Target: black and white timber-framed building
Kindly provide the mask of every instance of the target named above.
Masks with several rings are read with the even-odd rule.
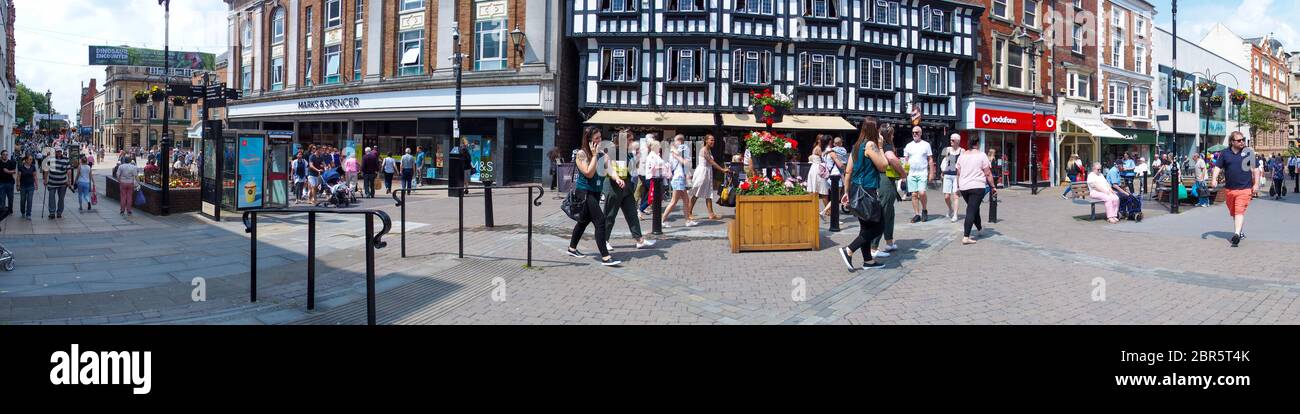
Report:
[[[976,57],[979,18],[982,6],[945,0],[570,0],[567,30],[579,53],[578,108],[589,124],[625,124],[664,128],[675,126],[732,136],[735,131],[762,127],[748,115],[749,92],[771,89],[794,97],[793,119],[789,116],[775,129],[814,130],[820,133],[833,132],[868,115],[895,124],[908,121],[914,104],[934,136],[954,130],[961,115],[959,83],[967,76]]]

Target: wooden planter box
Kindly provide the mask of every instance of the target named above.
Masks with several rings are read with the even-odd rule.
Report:
[[[735,209],[736,219],[729,224],[728,235],[733,253],[745,251],[792,250],[818,250],[820,246],[818,206],[818,195],[809,193],[801,196],[738,196]]]
[[[201,206],[200,188],[172,188],[170,192],[170,213],[174,214],[188,212],[199,211]],[[148,184],[137,182],[137,186],[141,188],[144,193],[146,201],[145,205],[134,205],[134,207],[158,216],[161,212],[161,188]],[[117,203],[119,192],[119,183],[112,177],[106,177],[105,198],[113,200]]]

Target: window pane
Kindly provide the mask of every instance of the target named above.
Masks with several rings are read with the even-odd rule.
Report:
[[[756,52],[750,52],[744,61],[745,82],[748,83],[755,84],[759,83],[759,63]]]
[[[1018,89],[1023,88],[1023,49],[1013,44],[1009,44],[1007,58],[1008,58],[1007,81],[1007,87]]]

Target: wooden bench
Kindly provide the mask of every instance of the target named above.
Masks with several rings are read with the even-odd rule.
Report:
[[[1089,197],[1090,191],[1086,182],[1079,182],[1070,184],[1073,203],[1081,205],[1089,205],[1090,209],[1089,221],[1094,221],[1095,219],[1097,206],[1100,204],[1104,204],[1104,201],[1094,200]]]

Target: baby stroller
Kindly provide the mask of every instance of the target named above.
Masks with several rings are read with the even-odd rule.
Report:
[[[1142,207],[1142,202],[1141,198],[1131,194],[1127,195],[1121,193],[1117,193],[1120,199],[1119,208],[1119,217],[1122,219],[1133,220],[1139,222],[1143,219]]]
[[[341,175],[334,169],[330,169],[325,171],[322,175],[323,186],[322,190],[325,196],[325,200],[318,203],[318,206],[331,207],[347,207],[351,204],[357,203],[354,191],[341,179]]]
[[[13,253],[2,245],[0,245],[0,267],[5,271],[12,271],[15,267]],[[12,214],[12,208],[6,208],[1,210],[0,211],[0,223],[2,223],[6,218]]]

